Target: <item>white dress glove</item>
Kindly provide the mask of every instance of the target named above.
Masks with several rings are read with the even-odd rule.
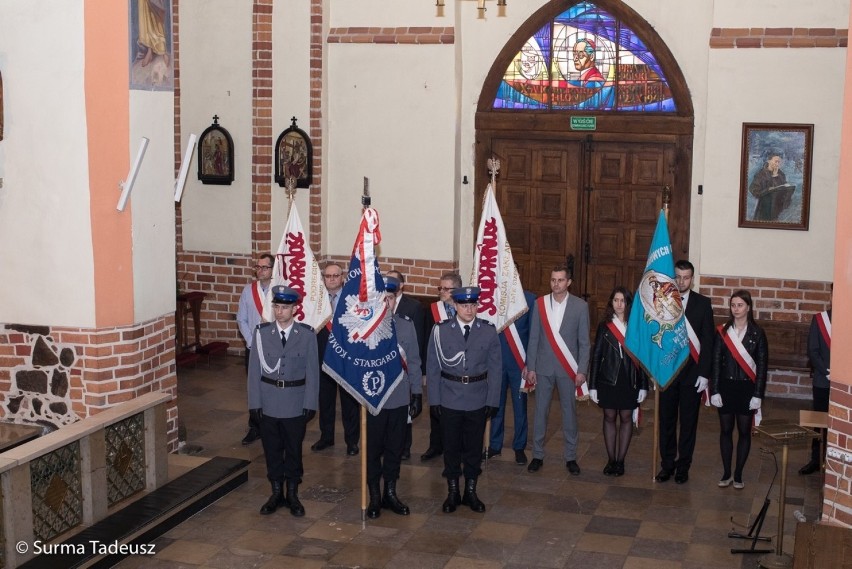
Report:
[[[646,399],[648,391],[644,389],[640,389],[638,392],[637,402],[640,404]]]
[[[761,407],[762,400],[760,398],[752,397],[749,404],[749,409],[752,410],[760,409]]]
[[[596,404],[599,403],[598,397],[598,393],[596,389],[590,389],[589,392],[590,399]]]
[[[712,395],[710,400],[712,405],[720,409],[723,405],[722,398],[720,394],[715,394],[713,395]]]
[[[695,384],[696,390],[699,393],[703,391],[707,388],[708,384],[708,379],[702,376],[698,376],[697,380]]]

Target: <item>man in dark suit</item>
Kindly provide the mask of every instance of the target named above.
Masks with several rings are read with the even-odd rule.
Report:
[[[452,300],[452,291],[462,286],[462,279],[458,273],[444,273],[441,277],[438,288],[439,299],[430,305],[430,309],[426,315],[426,340],[427,345],[432,333],[434,325],[452,319],[456,318],[455,306]],[[442,432],[440,424],[440,416],[430,412],[430,430],[429,445],[427,449],[421,456],[421,461],[428,461],[443,454]],[[427,395],[430,406],[432,399]],[[423,361],[428,360],[424,356]]]
[[[580,475],[580,468],[577,462],[578,428],[576,413],[576,388],[585,383],[590,359],[589,312],[587,302],[567,292],[573,276],[573,269],[563,265],[555,267],[551,273],[551,294],[538,298],[530,322],[530,336],[527,357],[527,381],[535,387],[536,407],[534,423],[533,457],[527,471],[536,472],[543,466],[544,450],[548,414],[554,388],[558,389],[561,406],[564,443],[563,457],[570,475]],[[557,330],[568,353],[560,346],[556,336]]]
[[[436,325],[436,332],[430,336],[427,352],[427,384],[429,391],[430,413],[440,416],[444,459],[443,476],[447,478],[448,496],[442,507],[444,513],[453,513],[460,504],[469,506],[474,512],[484,513],[486,507],[476,495],[486,421],[495,414],[498,406],[502,367],[499,339],[493,324],[476,317],[480,290],[476,287],[456,288],[452,293],[457,316]],[[459,477],[462,473],[465,478],[464,496],[459,493]]]
[[[319,401],[319,415],[320,439],[310,447],[313,452],[321,451],[334,445],[335,435],[336,397],[340,392],[341,410],[341,417],[344,429],[344,437],[347,448],[347,455],[354,456],[359,453],[358,443],[360,438],[360,407],[357,401],[329,375],[321,371],[320,376]],[[323,280],[328,291],[332,309],[332,315],[336,313],[337,304],[340,300],[343,284],[343,268],[335,262],[328,262],[323,271]],[[328,327],[324,327],[317,333],[318,351],[318,359],[321,370],[326,346],[328,342],[330,332]]]
[[[294,321],[294,305],[301,299],[298,292],[286,286],[275,286],[272,290],[272,305],[275,322],[263,323],[256,327],[252,341],[247,382],[249,411],[260,425],[260,432],[266,463],[267,475],[272,487],[272,494],[259,512],[264,515],[272,514],[280,506],[288,507],[293,516],[304,517],[305,511],[298,497],[298,488],[303,476],[302,449],[307,423],[316,414],[319,386],[319,368],[316,353],[317,345],[314,331],[310,326]],[[286,497],[282,490],[286,483]]]
[[[690,336],[691,354],[681,371],[665,390],[660,393],[659,429],[660,437],[661,469],[654,479],[658,482],[666,482],[674,475],[676,484],[687,483],[695,445],[702,391],[706,389],[711,371],[714,336],[714,321],[710,299],[692,290],[694,267],[688,260],[679,260],[675,265],[675,280],[682,299]],[[698,353],[697,362],[693,354]]]
[[[813,411],[827,412],[829,408],[830,384],[830,353],[831,331],[831,306],[827,311],[814,315],[810,326],[807,346],[808,356],[813,370],[812,377]],[[822,457],[820,455],[820,438],[812,439],[811,458],[809,462],[798,471],[802,475],[808,475],[821,470]],[[818,429],[823,432],[821,438],[825,438],[825,429]]]
[[[528,462],[525,450],[528,441],[527,392],[521,392],[522,374],[525,363],[520,367],[506,338],[509,331],[508,327],[499,334],[501,346],[503,371],[499,410],[491,422],[489,446],[483,457],[489,459],[500,455],[503,447],[505,415],[508,402],[507,393],[511,394],[511,402],[513,413],[513,428],[514,432],[512,446],[514,451],[516,464],[524,465]],[[525,290],[523,293],[529,310],[514,322],[521,344],[526,352],[529,342],[530,320],[536,297],[532,292]]]
[[[426,311],[420,302],[404,294],[405,282],[405,276],[399,271],[392,270],[387,272],[387,275],[399,281],[399,287],[395,290],[394,314],[406,317],[410,320],[414,327],[419,352],[418,357],[422,364],[419,371],[420,377],[412,370],[411,374],[411,381],[420,381],[422,387],[422,381],[425,376],[425,356],[426,344],[425,317]],[[412,443],[412,423],[408,422],[406,426],[406,433],[401,460],[409,460]]]

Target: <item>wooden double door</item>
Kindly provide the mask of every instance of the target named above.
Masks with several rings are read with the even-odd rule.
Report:
[[[539,295],[550,292],[549,280],[552,267],[565,263],[568,255],[574,255],[574,277],[570,292],[589,301],[592,330],[603,315],[609,295],[615,286],[622,285],[634,292],[646,265],[647,255],[663,200],[664,189],[674,187],[676,149],[674,143],[596,141],[593,136],[574,140],[542,140],[494,138],[490,147],[501,162],[496,194],[511,246],[525,287]]]

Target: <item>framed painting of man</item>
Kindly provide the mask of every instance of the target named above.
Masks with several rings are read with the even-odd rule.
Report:
[[[800,230],[808,230],[813,142],[813,124],[779,124],[743,123],[739,207],[739,227]]]
[[[308,188],[312,181],[312,144],[307,134],[297,126],[297,117],[292,117],[290,127],[283,131],[276,141],[275,150],[275,163],[274,180],[282,187],[286,187],[288,179],[295,179],[297,188]]]
[[[203,184],[230,185],[234,179],[234,145],[229,132],[218,124],[218,116],[214,115],[212,124],[200,136],[198,142],[198,178]]]

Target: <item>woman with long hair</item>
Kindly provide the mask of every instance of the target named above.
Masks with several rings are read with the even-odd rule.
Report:
[[[632,436],[632,413],[646,397],[648,388],[648,377],[634,362],[624,347],[624,339],[633,296],[624,286],[617,286],[609,297],[604,320],[598,325],[589,380],[590,398],[603,409],[603,431],[608,461],[602,473],[609,476],[621,476],[625,473],[624,462]],[[615,424],[620,418],[620,425]]]
[[[765,331],[754,321],[752,296],[747,290],[737,290],[731,295],[729,303],[730,316],[725,324],[719,327],[714,347],[711,383],[711,402],[718,410],[720,421],[720,447],[723,469],[723,475],[717,486],[725,488],[732,484],[737,489],[744,488],[742,473],[750,451],[752,422],[756,410],[760,409],[766,386],[768,359],[768,346]],[[731,468],[733,452],[733,431],[735,423],[738,433],[736,464],[733,474]]]

